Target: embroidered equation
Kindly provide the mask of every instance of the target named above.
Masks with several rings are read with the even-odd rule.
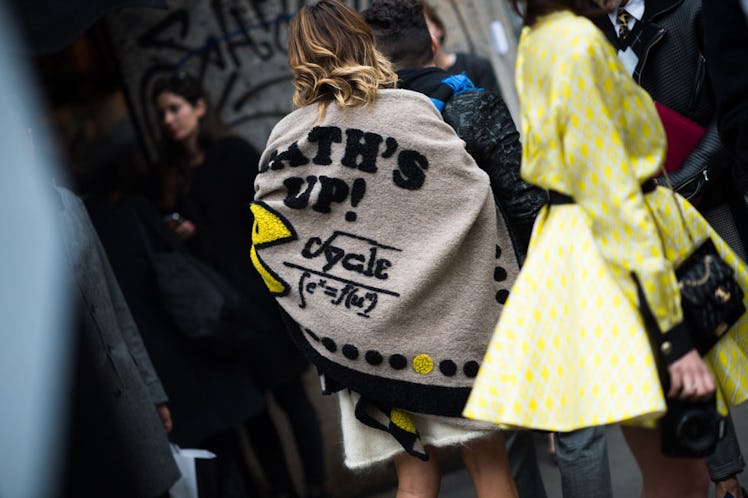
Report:
[[[393,267],[393,261],[402,250],[354,234],[336,231],[324,241],[318,237],[309,238],[301,251],[301,256],[310,262],[309,267],[287,262],[283,265],[301,271],[298,281],[299,307],[305,308],[311,300],[322,299],[335,306],[340,306],[368,319],[380,301],[380,295],[399,297],[399,293],[388,289],[383,285],[389,277],[388,271]]]

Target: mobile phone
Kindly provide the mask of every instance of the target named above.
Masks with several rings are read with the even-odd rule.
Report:
[[[187,220],[179,213],[177,212],[173,212],[168,214],[164,217],[164,218],[167,223],[181,224],[183,222]]]

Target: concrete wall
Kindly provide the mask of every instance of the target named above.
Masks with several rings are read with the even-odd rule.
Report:
[[[287,22],[301,4],[294,0],[182,0],[172,2],[169,11],[146,9],[127,9],[110,16],[105,22],[123,78],[133,120],[151,159],[155,159],[158,129],[151,103],[152,86],[159,77],[183,70],[199,77],[207,91],[210,101],[231,128],[261,150],[274,124],[291,110],[292,77],[287,65]],[[513,84],[514,50],[516,44],[507,6],[499,0],[431,0],[448,27],[447,48],[477,53],[493,60],[504,96],[511,110],[516,113],[516,97]],[[307,378],[308,389],[319,412],[326,444],[329,489],[334,496],[357,496],[393,486],[395,482],[394,470],[390,465],[357,474],[346,470],[342,464],[342,446],[339,433],[337,405],[334,399],[321,397],[315,376],[311,372]],[[284,433],[284,444],[293,464],[295,480],[301,483],[301,474],[285,418],[276,411]],[[491,34],[492,21],[500,22],[506,34],[506,53],[497,53]],[[443,461],[445,467],[454,467],[456,459],[454,452]],[[363,0],[349,3],[359,10],[366,6]]]

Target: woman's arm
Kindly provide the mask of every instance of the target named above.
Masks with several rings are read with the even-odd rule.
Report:
[[[649,163],[663,161],[664,133],[652,101],[619,66],[614,54],[605,47],[601,38],[600,46],[594,43],[574,52],[569,61],[568,70],[553,83],[554,99],[568,98],[571,102],[557,114],[557,128],[562,137],[564,159],[573,178],[570,193],[591,219],[593,232],[601,252],[609,263],[631,275],[639,289],[640,307],[646,322],[663,334],[675,345],[670,354],[660,351],[669,368],[671,387],[669,395],[689,398],[710,395],[714,389],[713,381],[702,361],[691,345],[687,325],[683,321],[679,290],[673,266],[664,254],[664,248],[656,222],[646,203],[635,167],[639,161],[644,172]]]

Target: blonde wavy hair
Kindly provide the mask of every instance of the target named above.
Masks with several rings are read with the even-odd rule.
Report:
[[[335,102],[343,108],[369,104],[375,101],[379,88],[396,88],[397,76],[390,63],[375,47],[374,35],[368,25],[356,11],[337,0],[320,0],[315,3],[307,3],[289,22],[289,65],[295,74],[293,103],[300,107],[318,103],[321,117],[330,103]]]

